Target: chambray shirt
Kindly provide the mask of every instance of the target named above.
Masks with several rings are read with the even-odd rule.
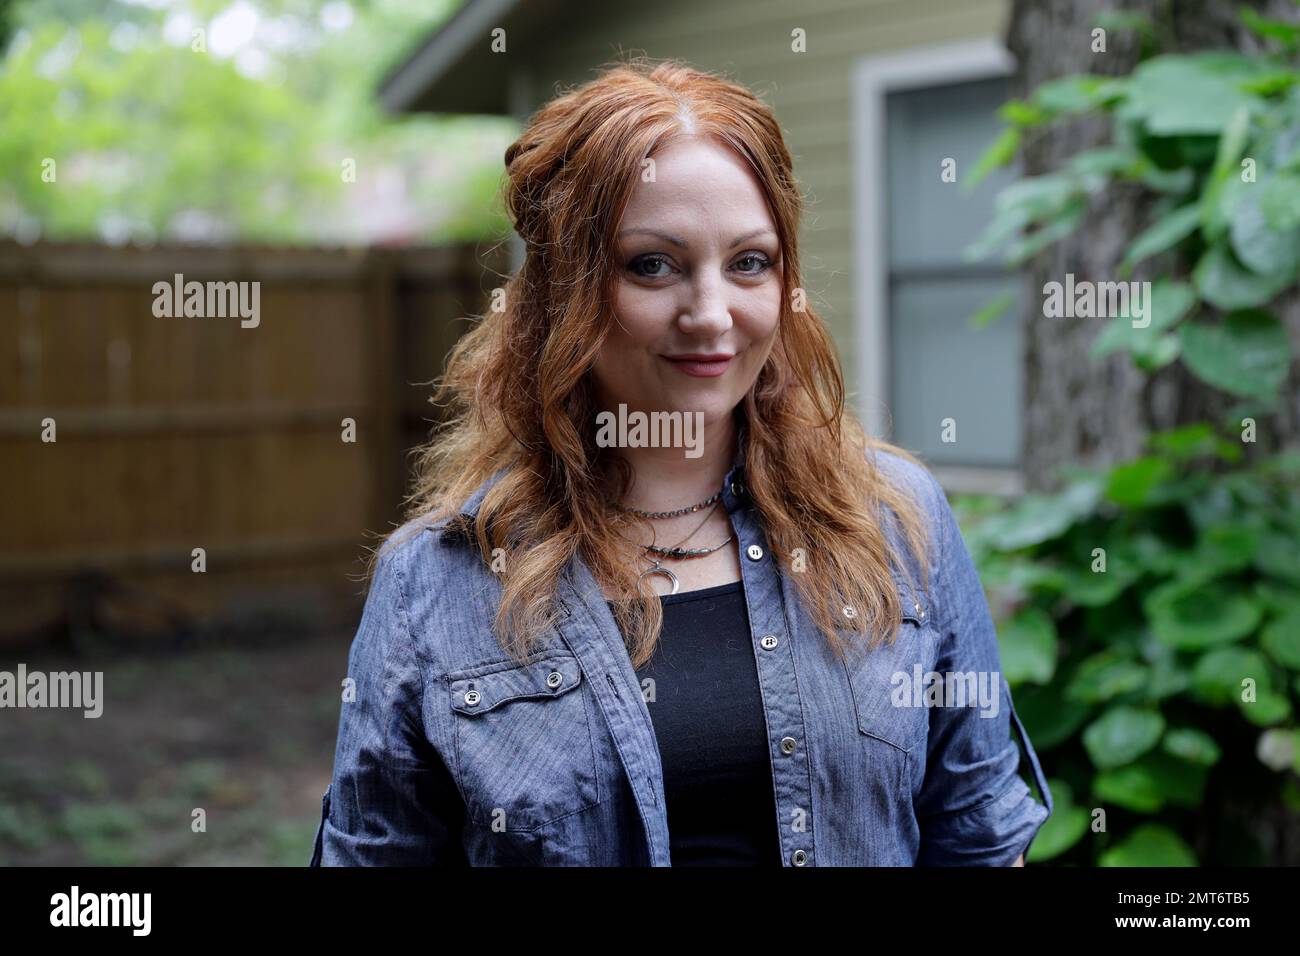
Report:
[[[522,664],[508,657],[490,632],[503,585],[470,543],[443,520],[408,528],[380,561],[349,656],[334,763],[310,865],[672,865],[661,762],[647,703],[605,596],[580,555],[565,569],[559,593],[562,622]],[[1036,754],[1015,712],[986,598],[943,490],[927,471],[884,451],[875,458],[884,474],[903,479],[923,504],[932,535],[930,591],[914,590],[901,572],[893,576],[905,613],[895,643],[837,659],[801,605],[793,581],[775,562],[746,488],[740,453],[724,483],[723,501],[739,543],[743,584],[766,724],[781,857],[785,866],[1010,865],[1029,845],[1051,812],[1052,799]],[[931,672],[979,676],[1000,705],[899,706],[901,687]],[[1019,775],[1020,753],[1010,728],[1015,727],[1044,807]],[[483,483],[460,510],[471,518],[502,471]],[[887,535],[901,548],[897,525],[886,522]],[[866,635],[845,630],[860,648]]]

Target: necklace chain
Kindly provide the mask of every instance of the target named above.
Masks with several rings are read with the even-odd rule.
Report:
[[[620,505],[615,505],[619,510],[637,515],[642,517],[660,519],[674,517],[695,512],[716,502],[722,495],[726,485],[724,487],[708,498],[694,505],[675,510],[660,512],[650,512]]]

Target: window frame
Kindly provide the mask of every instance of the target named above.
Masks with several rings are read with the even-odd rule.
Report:
[[[855,356],[859,413],[864,426],[872,436],[889,436],[887,416],[892,388],[889,331],[890,290],[888,248],[886,97],[892,93],[1009,76],[1014,70],[1016,61],[996,37],[988,36],[863,57],[854,64],[851,86],[853,197],[853,261]],[[932,470],[946,491],[1016,496],[1024,492],[1024,477],[1022,468],[935,465]]]

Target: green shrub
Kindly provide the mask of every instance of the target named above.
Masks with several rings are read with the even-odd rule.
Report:
[[[1262,863],[1269,859],[1256,827],[1264,812],[1300,810],[1300,730],[1300,452],[1282,452],[1246,463],[1258,416],[1276,412],[1293,356],[1285,329],[1268,308],[1295,289],[1300,262],[1300,26],[1264,20],[1247,10],[1248,24],[1278,50],[1253,58],[1232,52],[1155,55],[1123,77],[1071,76],[1042,85],[1028,99],[1003,106],[1008,127],[983,158],[981,172],[1011,162],[1025,136],[1089,112],[1111,117],[1112,144],[1078,153],[1050,175],[1023,178],[999,194],[996,217],[971,252],[977,256],[1002,248],[1009,263],[1021,264],[1076,231],[1092,198],[1113,182],[1131,183],[1152,200],[1150,222],[1133,238],[1114,279],[1129,278],[1137,268],[1153,276],[1149,326],[1138,327],[1125,315],[1102,327],[1091,349],[1095,359],[1121,352],[1147,375],[1179,360],[1197,379],[1238,399],[1223,421],[1196,423],[1150,436],[1146,454],[1103,471],[1067,470],[1061,491],[1027,495],[1007,509],[994,508],[990,499],[959,500],[966,536],[998,617],[1004,671],[1050,780],[1057,809],[1031,848],[1029,861],[1125,866]]]

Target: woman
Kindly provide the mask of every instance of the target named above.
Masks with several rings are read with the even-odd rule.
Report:
[[[506,153],[508,211],[527,249],[523,267],[505,285],[503,302],[456,345],[438,393],[455,404],[448,425],[422,455],[412,517],[380,550],[362,623],[351,649],[332,782],[325,795],[313,864],[753,865],[1017,864],[1051,810],[1051,797],[1000,674],[997,640],[982,589],[941,487],[906,451],[867,438],[847,410],[834,345],[804,297],[796,242],[801,202],[779,126],[769,109],[743,87],[676,63],[632,61],[545,105]],[[1046,809],[1019,777],[1016,727]],[[674,434],[637,432],[637,418],[681,426]]]

